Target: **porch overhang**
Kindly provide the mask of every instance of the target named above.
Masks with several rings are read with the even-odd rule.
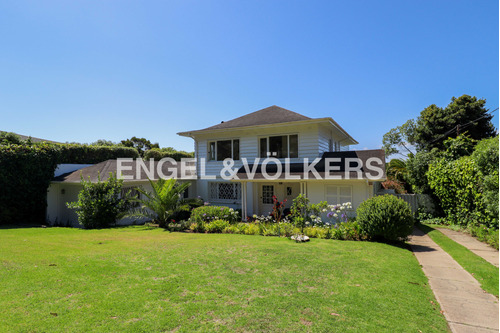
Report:
[[[364,150],[362,151],[325,152],[319,160],[305,161],[302,163],[287,163],[281,160],[276,160],[273,162],[265,164],[261,163],[257,165],[251,164],[239,168],[236,174],[237,178],[233,181],[247,182],[249,181],[260,182],[278,181],[294,182],[298,182],[320,180],[355,180],[386,181],[385,158],[385,154],[384,150]],[[314,163],[313,169],[309,166]],[[358,164],[354,168],[352,164]]]

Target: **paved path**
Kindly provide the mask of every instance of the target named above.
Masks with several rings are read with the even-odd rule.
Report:
[[[483,258],[489,262],[499,268],[499,251],[476,239],[470,235],[465,233],[444,228],[435,228],[456,242],[462,245],[477,255]]]
[[[409,243],[424,272],[429,280],[429,284],[442,309],[452,331],[457,333],[482,332],[499,332],[499,310],[498,299],[494,296],[483,291],[475,278],[461,267],[455,260],[419,229],[415,229]]]

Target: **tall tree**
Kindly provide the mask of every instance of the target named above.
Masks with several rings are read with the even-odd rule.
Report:
[[[469,137],[475,140],[479,140],[495,136],[495,128],[491,121],[492,116],[485,107],[486,100],[467,95],[463,95],[457,98],[453,97],[450,103],[445,108],[441,108],[433,104],[423,110],[417,120],[415,130],[415,139],[420,149],[428,151],[433,148],[444,149],[443,142],[449,138],[455,138],[460,134],[466,132]]]
[[[433,104],[422,110],[419,116],[416,120],[411,119],[402,125],[392,129],[383,136],[383,146],[386,152],[386,157],[396,153],[408,157],[415,153],[413,150],[430,152],[434,147],[444,152],[444,141],[449,138],[455,138],[459,135],[465,133],[472,139],[478,141],[485,138],[490,138],[496,136],[496,131],[494,126],[491,121],[493,116],[485,106],[486,100],[467,95],[463,95],[457,98],[453,97],[450,102],[445,108],[439,107]]]
[[[399,154],[408,157],[414,154],[413,149],[414,144],[415,146],[415,136],[414,134],[416,125],[414,120],[410,119],[402,125],[392,129],[383,136],[383,147],[386,152],[386,156],[389,156],[393,154]]]
[[[153,148],[159,148],[159,144],[157,143],[152,143],[148,140],[144,138],[138,138],[134,136],[134,137],[131,138],[126,140],[122,140],[121,142],[124,146],[136,148],[142,158],[144,155],[145,151],[149,150]]]

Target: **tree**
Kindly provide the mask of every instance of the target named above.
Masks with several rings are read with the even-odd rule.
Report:
[[[130,215],[133,216],[150,218],[153,222],[157,223],[162,227],[167,226],[169,219],[177,213],[181,211],[188,211],[190,207],[189,203],[181,197],[186,189],[190,186],[190,183],[178,183],[176,179],[172,178],[167,180],[160,178],[157,182],[149,180],[153,191],[148,191],[138,188],[144,199],[137,199],[136,201],[140,203],[141,207]]]
[[[126,147],[132,147],[136,149],[137,149],[142,158],[144,156],[144,152],[153,148],[159,148],[159,144],[157,143],[152,143],[148,140],[144,138],[138,138],[134,136],[135,137],[129,138],[131,139],[122,140],[120,143]]]
[[[428,151],[433,148],[444,149],[443,142],[448,138],[455,138],[460,134],[466,132],[473,140],[479,140],[495,136],[495,128],[491,121],[492,116],[485,107],[486,100],[466,95],[457,98],[452,97],[451,101],[445,108],[441,108],[433,104],[423,110],[417,120],[414,135],[414,139],[418,145],[419,149]]]
[[[97,146],[117,146],[122,144],[120,144],[116,143],[109,140],[104,139],[100,139],[96,141],[91,143],[90,145]]]
[[[415,133],[415,122],[412,118],[402,125],[392,129],[383,136],[383,147],[385,150],[387,156],[394,154],[399,154],[405,156],[413,155],[412,146],[416,145],[415,144],[414,131]]]
[[[440,152],[436,149],[428,152],[424,151],[417,152],[414,156],[410,157],[406,162],[406,166],[407,170],[406,178],[408,183],[411,187],[411,191],[414,193],[423,194],[433,194],[433,192],[429,186],[427,176],[428,166],[439,156]]]
[[[485,138],[489,138],[495,136],[495,128],[491,121],[492,116],[485,107],[486,100],[466,95],[457,98],[452,97],[451,101],[444,109],[433,104],[422,110],[419,116],[416,120],[411,119],[402,125],[392,129],[383,136],[383,146],[386,152],[386,157],[396,153],[408,157],[414,154],[413,147],[417,152],[422,151],[430,152],[434,148],[445,151],[444,141],[449,138],[454,138],[461,134],[466,133],[472,139],[477,141]]]

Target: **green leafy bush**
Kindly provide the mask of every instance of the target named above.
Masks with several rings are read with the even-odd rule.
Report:
[[[480,223],[485,223],[484,202],[483,204],[480,182],[481,181],[479,171],[476,162],[469,156],[465,156],[455,160],[450,161],[443,158],[439,159],[429,166],[428,174],[429,184],[439,198],[440,204],[448,219],[451,223],[465,226],[473,221]]]
[[[128,197],[122,198],[121,195],[123,180],[117,178],[110,172],[110,177],[105,181],[101,181],[99,176],[98,183],[93,183],[89,180],[87,181],[82,178],[81,183],[83,189],[78,193],[78,202],[67,203],[68,208],[74,209],[78,217],[78,221],[83,227],[88,229],[109,227],[110,225],[115,224],[118,219],[124,216],[131,207],[131,203]]]
[[[486,243],[498,250],[499,248],[499,230],[495,228],[489,228],[485,226],[470,226],[469,225],[468,230],[471,234],[472,235],[476,237],[481,241]]]
[[[486,215],[489,217],[490,221],[488,225],[498,229],[499,205],[499,166],[498,162],[499,158],[499,137],[498,137],[483,140],[478,143],[471,157],[476,162],[482,181],[481,187],[483,195],[483,201]]]
[[[412,212],[410,206],[403,200],[391,195],[384,195],[371,198],[361,203],[357,210],[357,216],[356,220],[362,234],[372,240],[379,240],[392,241],[405,240],[411,234],[414,222]]]
[[[47,191],[50,182],[53,177],[58,161],[58,151],[52,145],[44,144],[39,144],[35,146],[23,145],[0,145],[0,224],[33,223],[45,223],[45,218]]]
[[[224,220],[215,220],[205,224],[205,229],[207,233],[222,233],[226,228],[230,226],[230,224],[228,221]]]
[[[190,221],[195,223],[202,222],[209,222],[215,220],[226,220],[231,223],[235,223],[239,220],[239,216],[238,212],[231,208],[224,206],[210,206],[206,205],[208,206],[203,206],[193,209],[191,214]]]

